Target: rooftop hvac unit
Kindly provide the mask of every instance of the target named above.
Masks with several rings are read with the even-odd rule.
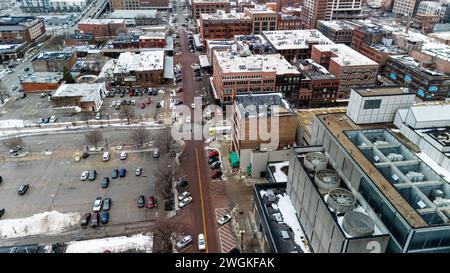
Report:
[[[310,152],[312,153],[308,153],[305,155],[304,164],[307,169],[311,171],[315,171],[322,170],[326,169],[328,162],[326,155],[320,152]]]
[[[450,199],[446,199],[441,197],[436,198],[433,202],[437,207],[449,207],[450,205]]]
[[[350,211],[345,214],[343,219],[342,226],[345,232],[354,237],[358,237],[369,236],[374,233],[374,223],[371,218],[367,215],[361,212],[354,211]]]
[[[382,140],[378,140],[373,143],[373,144],[377,146],[388,145],[389,145],[389,142]]]
[[[403,161],[404,157],[402,154],[390,153],[387,156],[387,158],[392,162]]]
[[[410,171],[405,175],[413,182],[418,182],[423,181],[424,177],[424,174],[423,174],[419,172]]]
[[[445,195],[443,191],[438,189],[433,190],[431,191],[431,195],[432,199],[435,199],[440,197],[441,198],[445,197]]]
[[[341,188],[334,188],[336,189],[331,189],[328,193],[327,204],[338,213],[345,213],[349,211],[353,210],[356,200],[353,194],[349,191],[345,189]]]
[[[326,170],[321,170],[317,171],[314,180],[320,189],[325,191],[326,193],[330,190],[338,187],[340,183],[340,178],[337,173],[333,170],[329,169],[324,169]]]

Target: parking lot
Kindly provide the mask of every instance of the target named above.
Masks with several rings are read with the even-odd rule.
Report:
[[[29,155],[23,158],[8,159],[0,166],[0,171],[3,181],[0,185],[0,207],[6,209],[6,213],[1,218],[6,219],[28,217],[37,213],[55,210],[62,213],[73,212],[78,212],[82,215],[88,212],[92,212],[93,203],[96,197],[112,197],[112,203],[110,214],[110,221],[107,225],[122,224],[150,220],[154,220],[156,213],[155,209],[137,208],[137,199],[140,194],[146,196],[156,194],[153,182],[153,176],[158,158],[154,159],[151,152],[129,152],[127,160],[120,160],[118,152],[112,151],[110,161],[102,162],[102,154],[92,154],[86,159],[76,162],[72,158],[72,151],[66,150],[59,150],[50,155],[40,154]],[[95,181],[81,181],[80,176],[83,171],[94,169],[98,172]],[[116,169],[126,168],[127,174],[124,178],[111,179],[111,172]],[[21,184],[29,184],[30,188],[25,195],[19,197],[17,190]],[[109,188],[101,188],[101,180],[106,176],[110,178]],[[142,176],[135,176],[136,167],[143,167],[143,172]]]

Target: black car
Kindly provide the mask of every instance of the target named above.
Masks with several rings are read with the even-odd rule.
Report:
[[[126,169],[122,168],[121,170],[120,168],[119,175],[121,177],[125,177],[126,173]]]
[[[81,226],[83,227],[87,227],[87,226],[89,223],[91,217],[91,213],[88,213],[84,214],[81,220]]]
[[[112,178],[115,179],[118,177],[119,173],[118,169],[114,169],[112,172]]]
[[[98,227],[100,218],[99,215],[98,211],[97,213],[96,211],[93,215],[91,225],[92,228],[94,228]]]
[[[127,101],[126,102],[127,105],[131,105],[131,100],[129,100]]]
[[[24,99],[26,97],[26,93],[24,92],[22,92],[20,96],[21,99]]]
[[[29,188],[29,184],[25,184],[21,186],[20,187],[18,190],[18,194],[20,195],[24,195],[27,191]]]
[[[123,98],[125,95],[125,93],[120,93],[120,97]]]
[[[91,170],[90,172],[89,170],[89,174],[88,178],[90,182],[91,181],[95,180],[96,176],[96,170]]]
[[[50,121],[50,117],[47,117],[46,119],[45,117],[43,123],[46,124],[48,124]]]
[[[220,167],[221,163],[220,161],[216,161],[212,163],[211,162],[210,167],[211,169],[215,169]]]
[[[101,217],[101,223],[103,224],[107,224],[109,220],[109,212],[102,212]]]
[[[5,209],[3,208],[1,209],[0,210],[0,219],[5,212]]]
[[[186,180],[181,179],[183,180],[178,180],[176,183],[175,187],[178,189],[184,188],[184,187],[188,186],[188,181]]]
[[[0,183],[2,183],[2,176],[0,176]]]
[[[104,177],[101,183],[101,187],[103,188],[107,188],[109,184],[109,177]]]
[[[137,203],[139,208],[141,208],[145,206],[145,197],[142,195],[141,194],[138,198],[138,199]]]
[[[111,207],[111,198],[107,197],[109,198],[104,198],[103,201],[103,206],[102,210],[105,211],[109,211]]]
[[[85,158],[89,157],[89,153],[85,152],[83,152],[82,157],[83,159],[87,159]]]
[[[212,157],[214,158],[209,158],[208,161],[209,166],[210,165],[215,162],[219,160],[219,158],[217,157]]]

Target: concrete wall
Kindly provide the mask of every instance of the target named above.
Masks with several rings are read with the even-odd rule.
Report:
[[[269,162],[285,161],[289,160],[290,149],[273,151],[268,152],[254,151],[250,149],[241,149],[239,153],[240,159],[240,166],[242,172],[246,172],[248,166],[252,165],[252,173],[251,177],[260,177],[261,173],[266,171],[266,167]]]

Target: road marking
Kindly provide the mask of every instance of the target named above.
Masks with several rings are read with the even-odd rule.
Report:
[[[199,162],[199,159],[198,150],[196,147],[196,157],[197,165],[198,177],[198,181],[199,185],[201,202],[202,216],[204,233],[205,241],[205,252],[208,253],[208,245],[206,229],[205,214],[204,209],[203,194],[202,192],[201,177]]]

